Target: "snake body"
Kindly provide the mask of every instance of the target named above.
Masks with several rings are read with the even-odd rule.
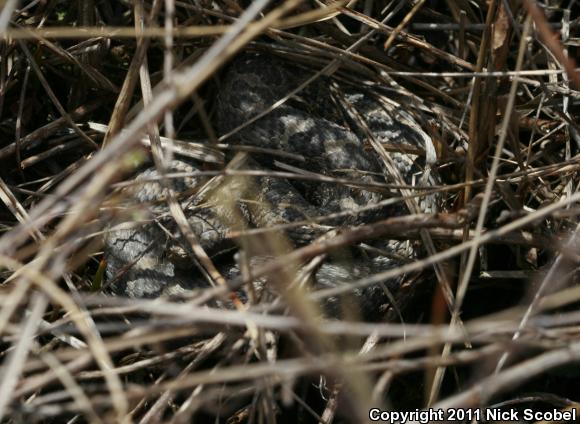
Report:
[[[178,198],[192,232],[225,278],[233,278],[241,273],[234,254],[239,247],[226,235],[233,230],[268,227],[301,222],[284,233],[279,244],[291,248],[309,243],[326,232],[330,226],[364,224],[377,218],[408,213],[405,206],[378,207],[371,211],[355,213],[359,208],[377,205],[385,197],[380,191],[364,188],[380,183],[397,181],[381,163],[373,150],[364,147],[369,135],[380,142],[404,144],[423,148],[426,136],[405,112],[391,103],[382,101],[359,89],[343,85],[327,77],[318,78],[281,104],[275,104],[313,74],[267,55],[245,54],[234,60],[225,73],[216,101],[216,126],[219,134],[229,134],[228,143],[291,153],[302,158],[296,165],[303,173],[352,181],[352,184],[280,178],[263,173],[255,177],[231,176],[213,182],[213,188],[195,192],[196,187],[207,187],[207,179],[195,175],[199,165],[173,158],[166,169],[166,173],[180,173],[188,176],[168,179],[175,193],[190,193]],[[105,243],[106,275],[115,293],[131,297],[154,297],[179,293],[209,285],[195,265],[194,255],[175,225],[166,205],[158,171],[153,166],[138,175],[132,197],[140,205],[147,205],[144,223],[135,223],[135,217],[110,229]],[[416,251],[404,242],[381,241],[370,252],[357,249],[345,251],[325,262],[314,271],[314,288],[332,287],[397,266],[416,255]],[[353,293],[364,311],[382,311],[393,297],[385,293],[385,287],[396,296],[401,281],[390,281]],[[393,152],[391,158],[400,177],[407,183],[412,183],[417,157],[407,153]],[[277,170],[273,155],[253,154],[241,160],[243,169],[257,171]],[[308,223],[309,219],[335,213],[341,215],[340,219],[329,220],[321,225]],[[340,299],[329,299],[324,306],[334,314],[340,306]],[[254,262],[268,255],[258,249],[250,254]],[[248,250],[251,245],[242,243],[242,248]]]

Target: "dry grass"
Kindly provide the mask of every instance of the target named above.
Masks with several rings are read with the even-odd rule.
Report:
[[[578,122],[580,76],[573,59],[578,53],[578,5],[564,1],[336,1],[132,1],[0,1],[0,159],[6,168],[0,173],[1,223],[0,260],[3,282],[0,293],[0,422],[174,422],[364,422],[370,407],[397,410],[505,405],[536,410],[577,408],[580,352],[578,268],[580,249],[578,234],[580,137]],[[139,211],[119,207],[124,187],[133,184],[134,169],[150,155],[159,169],[165,168],[163,148],[204,163],[203,174],[212,178],[207,189],[262,174],[226,163],[232,154],[257,150],[227,145],[231,134],[217,135],[213,129],[214,98],[223,66],[244,50],[267,50],[311,67],[314,75],[287,98],[323,74],[391,87],[392,96],[420,121],[433,140],[433,150],[415,151],[433,162],[443,181],[426,193],[399,180],[363,187],[392,194],[384,203],[405,202],[412,214],[358,227],[334,229],[313,244],[287,252],[269,235],[292,226],[231,232],[233,238],[261,234],[278,257],[232,281],[226,281],[198,243],[177,200],[183,193],[170,193],[167,199],[174,219],[215,286],[182,299],[135,300],[109,295],[103,277],[102,237],[111,220]],[[284,287],[305,277],[297,268],[314,269],[332,250],[378,238],[407,240],[423,249],[424,258],[340,287],[307,294]],[[320,318],[313,301],[399,276],[409,286],[436,279],[435,290],[419,289],[405,310],[394,313],[391,322],[370,323]],[[281,296],[243,303],[232,293],[263,276]],[[437,191],[445,208],[437,215],[421,215],[417,198]],[[274,177],[328,182],[329,177],[305,173],[281,163]],[[388,165],[389,152],[402,147],[383,145],[370,137],[369,144]],[[234,298],[235,309],[207,308],[212,298]],[[302,159],[284,152],[267,151],[281,161]],[[329,179],[336,184],[358,185],[356,181]],[[340,215],[315,219],[321,226]]]

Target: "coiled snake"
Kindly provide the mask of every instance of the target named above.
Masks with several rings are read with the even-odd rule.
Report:
[[[217,98],[215,122],[220,135],[242,127],[227,139],[231,144],[269,149],[294,155],[289,159],[271,154],[251,153],[238,161],[244,169],[253,171],[257,176],[236,175],[214,180],[211,189],[199,190],[210,179],[196,174],[200,167],[184,160],[172,159],[166,172],[182,176],[169,179],[190,225],[200,244],[225,278],[232,278],[240,273],[235,254],[239,247],[227,234],[235,230],[278,226],[291,223],[299,224],[278,232],[280,251],[311,242],[334,226],[350,226],[371,222],[375,218],[409,213],[403,203],[381,208],[379,202],[386,197],[381,183],[411,183],[422,178],[422,167],[418,165],[418,156],[395,149],[388,154],[393,167],[385,166],[372,149],[364,146],[369,139],[393,146],[411,146],[420,151],[430,139],[401,107],[382,96],[323,77],[316,79],[280,105],[272,106],[310,77],[313,73],[266,55],[243,54],[234,61],[225,73]],[[154,297],[179,293],[209,284],[194,264],[192,251],[177,229],[164,201],[156,169],[152,166],[137,176],[138,184],[131,194],[139,206],[147,206],[148,220],[140,224],[129,221],[111,228],[106,238],[105,255],[108,264],[106,275],[115,293],[132,297]],[[334,254],[313,272],[314,288],[331,287],[396,266],[416,256],[415,248],[407,242],[381,241]],[[365,315],[375,317],[383,313],[392,298],[386,291],[396,294],[401,281],[389,281],[354,293]],[[264,252],[258,243],[242,239],[240,244],[251,264],[267,261],[269,252]],[[283,178],[268,174],[268,170],[284,171],[285,175],[299,167],[298,178]],[[341,304],[340,299],[329,299],[325,306],[334,315]],[[339,216],[322,222],[313,222],[314,218],[329,215]]]

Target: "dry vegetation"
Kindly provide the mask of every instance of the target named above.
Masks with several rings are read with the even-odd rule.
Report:
[[[580,79],[573,60],[578,51],[578,5],[566,0],[504,0],[329,1],[157,0],[110,1],[2,0],[0,14],[0,186],[1,210],[0,266],[3,280],[0,293],[0,421],[5,422],[230,422],[363,422],[371,405],[396,410],[502,405],[539,410],[577,408],[580,367],[578,262],[579,146],[578,112]],[[363,242],[369,235],[407,239],[423,247],[423,259],[390,271],[382,277],[404,276],[408,282],[433,282],[417,292],[400,319],[376,323],[312,318],[298,306],[307,300],[279,296],[290,308],[263,302],[224,310],[204,307],[204,302],[229,293],[225,286],[207,290],[184,302],[170,299],[138,300],[110,296],[103,278],[102,236],[109,221],[122,211],[117,207],[121,194],[113,185],[134,176],[134,164],[150,153],[139,143],[147,130],[155,147],[160,133],[205,144],[187,147],[193,155],[222,158],[224,149],[212,130],[215,93],[222,69],[233,56],[245,50],[283,51],[317,70],[351,69],[354,78],[393,86],[412,114],[422,117],[436,150],[444,209],[440,215],[403,217],[362,228],[342,228],[339,236],[287,253],[256,272],[276,276],[289,262],[314,260],[335,246]],[[108,125],[105,136],[89,121]]]

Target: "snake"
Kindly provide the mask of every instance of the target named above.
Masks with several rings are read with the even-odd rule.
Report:
[[[166,202],[168,184],[183,211],[195,240],[226,280],[239,277],[243,257],[250,268],[271,259],[276,254],[309,244],[321,237],[330,237],[335,229],[367,224],[378,219],[409,214],[406,203],[383,204],[385,199],[394,196],[388,184],[431,184],[435,173],[425,177],[425,162],[420,152],[425,151],[430,139],[408,110],[372,85],[365,87],[338,76],[318,75],[315,70],[266,53],[244,53],[233,60],[222,74],[215,98],[212,122],[217,132],[229,145],[245,147],[248,151],[228,157],[227,169],[239,170],[238,174],[211,176],[202,162],[174,157],[167,160],[163,175],[154,165],[142,170],[123,193],[132,213],[124,214],[105,236],[106,281],[114,295],[136,298],[155,298],[161,296],[179,296],[211,286],[211,280],[196,258],[190,243],[177,226]],[[309,291],[335,287],[400,265],[418,258],[420,248],[408,241],[379,240],[344,249],[329,255],[311,270]],[[382,317],[398,299],[403,280],[399,278],[354,291],[349,299],[328,298],[321,307],[335,317],[353,298],[366,320]],[[385,159],[378,155],[369,140],[391,147]],[[265,229],[261,236],[236,238],[229,235]],[[273,290],[261,281],[261,289]]]

